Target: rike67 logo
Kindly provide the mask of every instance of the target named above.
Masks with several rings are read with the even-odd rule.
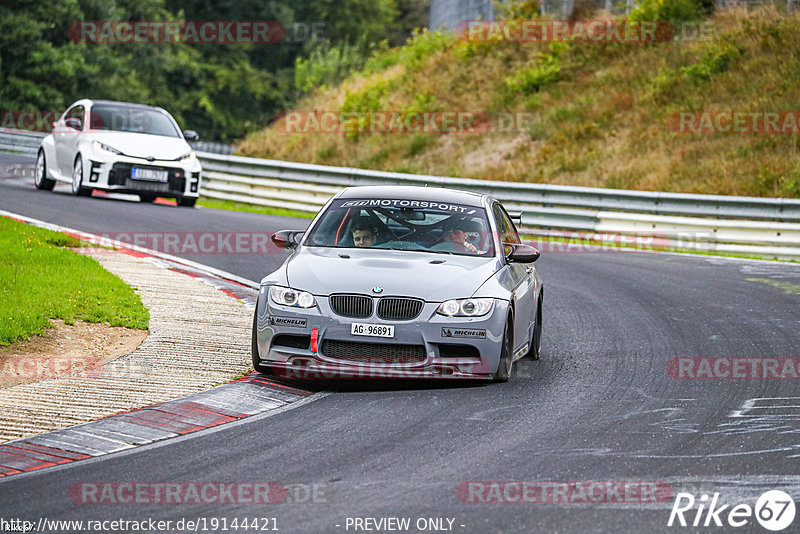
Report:
[[[728,504],[720,504],[719,500],[720,494],[715,492],[709,501],[709,495],[704,494],[697,500],[693,494],[680,492],[676,495],[667,526],[698,527],[740,527],[752,524],[754,518],[763,528],[773,531],[781,531],[791,525],[795,517],[795,503],[790,495],[780,490],[772,490],[766,492],[759,497],[754,508],[747,504],[742,503],[734,505]]]

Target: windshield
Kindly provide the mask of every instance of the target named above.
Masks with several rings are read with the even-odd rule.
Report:
[[[341,199],[333,202],[311,230],[304,244],[311,247],[360,248],[401,250],[463,255],[481,255],[492,256],[494,252],[493,241],[485,210],[479,207],[449,203],[400,199]]]
[[[172,137],[182,137],[167,114],[156,109],[141,107],[105,105],[99,104],[91,107],[91,120],[90,127],[94,130],[105,130],[148,134]]]

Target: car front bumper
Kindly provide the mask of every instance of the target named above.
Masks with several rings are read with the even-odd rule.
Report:
[[[328,297],[315,296],[316,307],[304,309],[276,304],[269,299],[268,286],[262,286],[256,309],[256,341],[262,364],[270,367],[276,375],[294,379],[315,378],[349,378],[382,379],[423,378],[488,379],[497,371],[509,302],[497,299],[490,313],[480,318],[448,317],[437,314],[438,302],[426,302],[420,314],[413,320],[395,321],[381,319],[375,313],[378,298],[374,297],[373,313],[371,317],[354,319],[337,315],[331,308]],[[351,334],[352,323],[394,326],[394,336],[390,338],[363,336]]]
[[[169,197],[198,197],[201,184],[201,165],[196,161],[185,163],[174,161],[162,161],[156,160],[151,162],[124,156],[110,156],[103,154],[94,154],[85,161],[85,171],[84,186],[122,193],[143,194],[150,194]],[[130,175],[133,167],[168,172],[167,181],[159,181],[135,179]]]

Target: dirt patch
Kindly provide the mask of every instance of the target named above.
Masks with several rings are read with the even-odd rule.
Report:
[[[47,331],[45,335],[37,336],[0,348],[0,388],[55,378],[72,378],[81,379],[102,375],[104,364],[130,353],[137,349],[148,335],[149,331],[78,321],[70,326],[59,320],[52,320],[53,328]]]

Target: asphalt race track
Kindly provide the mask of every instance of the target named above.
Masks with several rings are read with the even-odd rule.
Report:
[[[800,265],[733,260],[699,256],[624,252],[551,253],[536,263],[546,285],[544,338],[541,361],[518,361],[507,384],[325,384],[334,394],[271,417],[256,417],[155,445],[0,480],[0,517],[33,520],[144,520],[271,518],[281,532],[367,532],[375,523],[355,523],[355,518],[410,518],[410,531],[485,532],[768,532],[752,518],[742,529],[667,526],[676,492],[719,495],[719,504],[754,503],[766,490],[779,489],[800,498],[800,381],[789,379],[674,379],[666,371],[671,358],[800,358]],[[30,180],[0,177],[0,209],[89,232],[263,232],[304,227],[309,221],[204,209],[190,209],[103,198],[73,198],[67,185],[57,185],[55,192],[36,192]],[[207,482],[278,482],[290,489],[283,504],[75,504],[68,493],[72,485],[89,482]],[[517,488],[488,481],[555,481],[588,485],[592,481],[649,482],[670,490],[664,499],[592,502],[573,497],[547,502],[497,502],[490,492],[460,493],[469,481],[484,481],[482,488]],[[265,254],[189,254],[183,256],[255,281],[285,260],[285,252]],[[0,165],[33,160],[1,155]],[[418,519],[443,518],[443,522],[418,523]],[[786,532],[799,530],[800,517]],[[694,521],[696,506],[685,517]]]

